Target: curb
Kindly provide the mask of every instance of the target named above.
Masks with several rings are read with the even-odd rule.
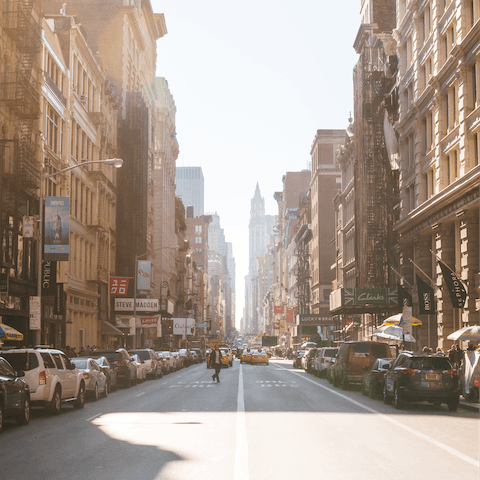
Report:
[[[459,408],[466,410],[477,412],[477,413],[480,412],[480,405],[475,403],[471,403],[463,401],[460,401]]]

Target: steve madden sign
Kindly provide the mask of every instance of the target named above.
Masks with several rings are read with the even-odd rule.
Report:
[[[136,299],[136,312],[155,312],[159,311],[159,299]],[[115,311],[132,312],[134,311],[134,298],[115,298]]]

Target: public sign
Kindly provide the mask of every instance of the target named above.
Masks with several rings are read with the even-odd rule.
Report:
[[[436,308],[434,291],[432,287],[425,282],[416,274],[417,287],[418,291],[419,305],[419,314],[432,314],[436,312]]]
[[[41,330],[41,297],[37,296],[30,296],[29,299],[29,330]]]
[[[282,305],[275,305],[274,308],[274,314],[283,314],[284,312],[284,306]]]
[[[135,323],[135,317],[131,316],[128,316],[116,315],[115,319],[116,321],[116,326],[122,328],[128,328],[129,330],[129,334],[131,335],[135,335],[136,326]]]
[[[465,289],[462,283],[458,278],[455,272],[448,268],[442,261],[438,260],[444,278],[449,292],[452,304],[454,308],[464,308],[466,300],[467,294]]]
[[[46,197],[45,202],[45,219],[44,242],[44,257],[46,261],[69,261],[69,233],[70,201],[69,197]]]
[[[298,315],[298,324],[304,326],[310,325],[313,326],[331,326],[335,325],[332,315],[327,313],[322,313],[320,314],[302,314]]]
[[[403,334],[406,335],[413,335],[412,320],[413,320],[412,311],[412,307],[410,306],[403,306],[402,313],[402,320]]]
[[[110,294],[120,296],[126,296],[128,292],[129,281],[129,277],[110,277]]]
[[[50,295],[54,296],[56,293],[56,262],[52,261],[48,261],[43,263],[42,270],[42,295],[45,296]]]
[[[147,260],[141,260],[137,262],[137,290],[143,290],[150,291],[151,269],[151,261]]]
[[[294,309],[292,308],[287,308],[286,311],[286,322],[289,323],[293,323],[293,313]]]
[[[154,312],[159,312],[159,299],[140,299],[136,298],[136,312],[143,312],[147,311]],[[134,298],[115,298],[115,311],[119,311],[134,312]]]

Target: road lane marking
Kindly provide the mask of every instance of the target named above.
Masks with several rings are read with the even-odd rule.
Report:
[[[302,375],[301,378],[338,396],[365,410],[378,416],[383,419],[432,444],[446,451],[472,465],[480,468],[480,462],[447,445],[432,438],[415,429],[404,424],[392,418],[349,397],[331,388],[318,383],[307,377]],[[293,373],[300,373],[287,368],[279,367],[284,370]]]
[[[244,392],[243,379],[243,368],[240,364],[239,373],[238,393],[237,400],[237,413],[236,436],[236,445],[234,475],[234,480],[249,480],[248,444],[247,441],[246,418],[245,411]]]
[[[95,415],[86,419],[85,421],[89,421],[95,419],[95,418],[100,416],[101,415],[103,414],[101,413],[99,413]]]
[[[147,392],[142,392],[142,393],[135,395],[138,397],[145,394]]]

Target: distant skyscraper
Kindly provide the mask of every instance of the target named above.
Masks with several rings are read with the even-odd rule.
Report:
[[[194,216],[196,217],[204,215],[204,179],[202,169],[201,167],[176,167],[176,193],[182,200],[185,207],[192,206],[194,207]]]

